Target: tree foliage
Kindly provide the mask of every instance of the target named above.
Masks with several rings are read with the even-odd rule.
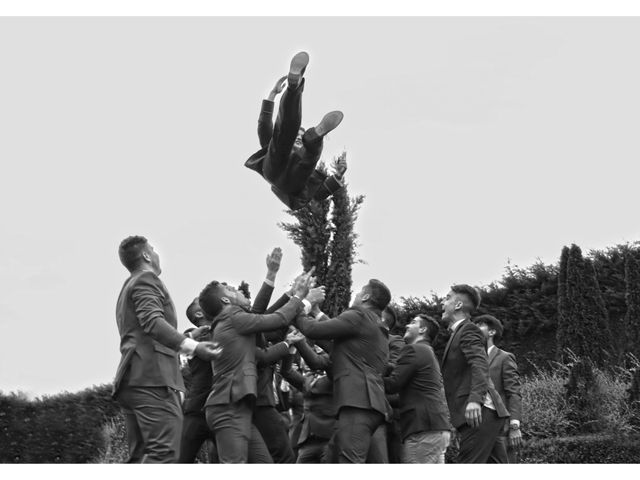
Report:
[[[304,271],[314,267],[318,285],[326,285],[325,301],[322,307],[327,314],[335,316],[348,307],[352,292],[352,267],[356,260],[357,235],[354,230],[358,211],[364,200],[364,196],[349,197],[346,183],[343,188],[334,193],[330,198],[320,201],[313,200],[306,206],[296,211],[287,211],[298,221],[290,223],[283,223],[279,225],[301,250],[301,259]],[[321,162],[317,168],[326,174],[328,169]]]

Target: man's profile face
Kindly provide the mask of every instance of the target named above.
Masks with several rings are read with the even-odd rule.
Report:
[[[442,305],[442,320],[452,320],[454,314],[456,310],[456,306],[460,301],[458,296],[454,291],[450,291],[446,296]]]
[[[478,323],[477,326],[479,327],[485,338],[486,339],[490,338],[489,337],[489,326],[485,323]]]
[[[299,149],[303,147],[302,137],[305,131],[303,128],[300,128],[294,142],[294,149]]]
[[[156,274],[160,275],[161,271],[159,254],[155,251],[152,245],[147,244],[146,251],[150,258],[150,264]]]
[[[361,290],[361,291],[356,294],[354,298],[353,305],[354,306],[359,306],[363,304],[364,300],[363,298],[369,293],[366,284]]]
[[[420,334],[420,328],[422,328],[421,321],[420,317],[415,316],[411,322],[407,324],[405,333],[403,339],[408,343],[412,341],[417,338]]]
[[[383,310],[382,315],[382,319],[384,323],[389,329],[393,328],[394,324],[395,324],[395,320],[392,314],[387,311],[388,310]]]
[[[194,323],[199,327],[206,325],[210,325],[212,321],[208,321],[198,301],[197,300],[192,303],[193,306],[192,310],[192,314],[194,318]]]
[[[230,301],[231,304],[237,305],[245,308],[249,308],[252,302],[247,298],[245,296],[242,292],[238,291],[235,287],[228,285],[224,285],[225,295]]]

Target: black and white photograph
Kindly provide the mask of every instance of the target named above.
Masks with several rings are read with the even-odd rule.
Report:
[[[262,6],[258,11],[217,15],[157,10],[116,13],[4,14],[0,18],[0,232],[0,464],[65,464],[171,463],[176,464],[640,464],[640,168],[640,17],[619,15],[436,14],[432,15],[302,12]]]

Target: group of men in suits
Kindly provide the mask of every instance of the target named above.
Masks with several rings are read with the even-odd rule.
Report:
[[[296,462],[385,463],[392,461],[411,463],[443,463],[445,451],[452,441],[459,443],[459,463],[509,462],[507,447],[519,444],[520,384],[514,357],[494,346],[502,334],[502,325],[495,317],[484,315],[470,321],[481,300],[477,290],[467,285],[453,285],[443,304],[442,322],[452,331],[440,363],[431,347],[440,329],[438,320],[419,314],[408,323],[402,342],[398,336],[389,333],[389,325],[398,320],[389,305],[391,294],[385,284],[373,278],[356,294],[351,307],[332,319],[321,311],[325,286],[315,286],[311,271],[297,277],[288,291],[269,307],[282,254],[277,248],[267,258],[267,275],[253,304],[245,293],[223,282],[209,282],[185,312],[195,328],[179,333],[175,307],[161,279],[159,257],[144,237],[134,236],[121,241],[119,257],[130,273],[118,298],[116,314],[122,356],[114,384],[114,394],[125,414],[131,462],[193,462],[204,441],[211,442],[210,460],[222,463],[292,463]],[[290,428],[277,408],[276,373],[302,392],[303,412],[299,427]],[[184,385],[179,368],[179,353],[188,357],[192,380],[183,402]],[[398,459],[389,455],[395,442]],[[396,436],[386,435],[396,423]]]

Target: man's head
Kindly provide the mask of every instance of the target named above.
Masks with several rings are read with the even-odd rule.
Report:
[[[353,306],[359,306],[368,305],[380,310],[384,310],[391,300],[391,295],[389,290],[385,284],[376,279],[371,279],[354,298]]]
[[[212,281],[203,289],[198,298],[201,307],[209,319],[212,320],[219,314],[226,305],[237,305],[244,308],[249,308],[251,304],[250,300],[241,292],[234,287],[216,281]]]
[[[424,314],[419,314],[413,318],[411,322],[407,324],[406,330],[404,335],[404,339],[407,344],[415,343],[417,341],[421,339],[425,339],[431,344],[433,343],[440,329],[438,322],[431,317]]]
[[[387,305],[382,312],[382,319],[384,323],[390,331],[396,326],[397,322],[397,314],[395,310],[391,305]]]
[[[148,269],[160,275],[161,271],[159,255],[154,250],[145,237],[141,236],[131,236],[124,239],[120,244],[118,252],[121,263],[131,272],[141,269]]]
[[[452,286],[449,292],[446,296],[442,306],[443,311],[442,316],[443,320],[450,322],[458,320],[462,318],[469,318],[476,310],[480,306],[481,298],[479,291],[469,285],[463,284]]]
[[[490,315],[481,315],[476,317],[473,321],[480,329],[484,335],[487,340],[491,339],[492,343],[499,342],[502,337],[504,329],[503,328],[502,322],[498,319]]]
[[[197,327],[200,327],[205,325],[210,324],[210,320],[208,320],[204,312],[199,303],[199,299],[197,296],[189,305],[186,311],[186,315],[190,322]]]
[[[298,150],[302,148],[303,146],[302,138],[305,132],[305,128],[300,127],[293,146],[294,150]]]

